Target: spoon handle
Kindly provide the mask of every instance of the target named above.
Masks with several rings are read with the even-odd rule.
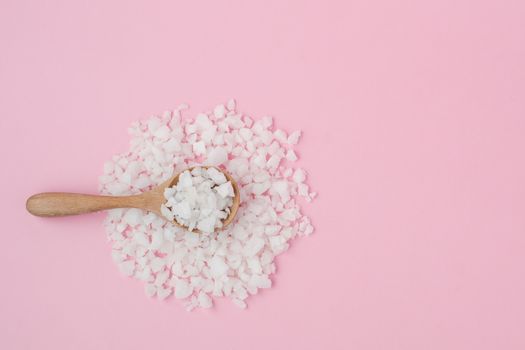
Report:
[[[34,195],[29,198],[26,203],[27,210],[33,215],[47,217],[73,215],[115,208],[144,208],[145,204],[145,199],[143,195],[121,196],[105,196],[70,193],[49,192]]]

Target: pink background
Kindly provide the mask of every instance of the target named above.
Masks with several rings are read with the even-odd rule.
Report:
[[[405,349],[525,349],[525,6],[523,1],[417,1],[196,1],[0,1],[0,120],[2,247],[0,254],[0,349]],[[321,193],[317,202],[304,208],[312,217],[317,230],[313,236],[295,241],[290,251],[279,258],[275,287],[251,298],[246,312],[221,299],[215,309],[187,313],[175,299],[162,302],[146,298],[141,283],[121,276],[113,262],[102,225],[104,214],[51,220],[32,217],[24,209],[25,198],[35,192],[57,190],[95,192],[104,161],[127,148],[127,127],[132,121],[188,101],[194,113],[231,98],[237,98],[240,109],[256,116],[272,113],[282,128],[305,130],[300,149],[301,163],[309,172],[312,186]]]

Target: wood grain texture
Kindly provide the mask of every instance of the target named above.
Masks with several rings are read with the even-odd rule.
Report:
[[[32,214],[37,216],[48,217],[74,215],[116,208],[140,208],[152,211],[156,206],[151,205],[159,203],[156,199],[144,194],[129,196],[106,196],[71,193],[49,192],[34,195],[29,198],[26,203],[27,210]],[[154,203],[150,202],[154,199]]]
[[[121,208],[137,208],[156,213],[160,217],[164,218],[160,210],[162,204],[166,201],[163,194],[166,187],[171,187],[177,185],[180,173],[151,190],[137,195],[123,196],[108,196],[84,194],[56,192],[49,192],[36,194],[28,198],[26,205],[27,211],[34,215],[44,217],[52,217],[74,215],[110,209]],[[223,222],[223,228],[232,222],[235,217],[240,205],[240,194],[238,186],[235,180],[225,171],[217,167],[219,171],[223,172],[229,182],[230,181],[234,190],[234,197],[229,216]],[[183,227],[178,222],[174,221],[174,224]],[[209,168],[209,166],[201,166],[204,168]]]

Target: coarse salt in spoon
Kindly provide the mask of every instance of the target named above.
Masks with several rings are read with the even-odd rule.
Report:
[[[161,206],[166,203],[164,192],[166,188],[173,187],[177,185],[181,172],[149,191],[137,195],[121,196],[111,196],[93,195],[72,193],[52,192],[42,193],[31,196],[26,203],[26,207],[29,212],[34,215],[44,217],[67,216],[118,208],[137,208],[156,213],[156,214],[165,219],[167,218],[161,213]],[[233,202],[227,217],[223,220],[221,229],[225,227],[233,221],[240,205],[240,193],[236,182],[227,172],[217,167],[213,167],[221,172],[232,185],[234,193]],[[170,221],[180,227],[187,228],[175,220]],[[205,169],[211,168],[208,166],[200,166]],[[200,232],[194,228],[193,232]],[[194,167],[187,169],[191,171]]]

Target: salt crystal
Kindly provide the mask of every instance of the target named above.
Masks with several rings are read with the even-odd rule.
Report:
[[[239,146],[236,147],[231,150],[232,156],[236,157],[240,157],[243,151],[243,148]]]
[[[132,226],[134,226],[138,225],[141,221],[143,216],[143,212],[139,209],[131,208],[126,213],[123,218],[123,221],[127,223]]]
[[[181,145],[179,141],[175,138],[172,138],[167,141],[168,142],[163,143],[162,147],[168,152],[172,153],[175,152],[179,152],[181,149]]]
[[[277,154],[273,154],[267,162],[267,166],[269,169],[273,169],[275,170],[279,165],[282,158],[282,157]]]
[[[307,197],[309,196],[308,189],[309,189],[308,185],[307,185],[303,183],[298,183],[298,193],[300,196]]]
[[[266,129],[270,128],[273,124],[273,118],[270,116],[265,116],[261,119],[260,123],[261,121],[262,126]]]
[[[291,168],[287,168],[283,173],[284,174],[282,174],[284,178],[287,178],[293,175],[293,170]]]
[[[203,131],[208,129],[212,127],[213,124],[205,113],[200,113],[196,116],[195,123],[196,127],[197,125],[197,131]]]
[[[313,233],[314,229],[312,225],[308,224],[305,229],[304,232],[305,235],[311,235],[309,234]]]
[[[112,250],[112,257],[114,261],[118,263],[122,262],[125,258],[125,255],[120,252],[122,251],[117,250],[113,249],[115,250]]]
[[[183,299],[189,297],[193,292],[193,287],[185,280],[181,280],[176,281],[175,288],[175,297],[178,299]]]
[[[224,117],[226,112],[225,109],[224,105],[217,105],[214,109],[214,114],[215,118],[220,119]],[[228,109],[231,110],[235,109],[235,102],[232,103],[228,102]],[[231,106],[234,108],[229,108]],[[234,100],[229,100],[232,101]]]
[[[271,183],[268,181],[266,181],[262,183],[255,183],[252,187],[252,192],[256,195],[261,195],[265,192],[271,187]]]
[[[234,195],[234,191],[231,182],[227,182],[223,184],[222,184],[216,188],[217,193],[223,197],[223,198],[228,197],[233,197]]]
[[[245,309],[247,307],[246,303],[242,300],[236,299],[232,299],[233,303],[237,306],[242,309]]]
[[[149,249],[154,250],[161,250],[162,247],[165,246],[164,241],[164,232],[161,227],[160,229],[155,230],[152,235],[151,244],[149,245]]]
[[[272,284],[270,279],[267,276],[263,275],[252,275],[250,282],[251,284],[258,288],[270,288]]]
[[[261,172],[256,173],[253,177],[253,181],[258,183],[265,182],[270,179],[270,176],[268,172],[263,170],[259,171]]]
[[[275,142],[272,142],[268,148],[268,152],[270,155],[274,155],[274,154],[278,153],[278,152],[281,148],[278,142],[274,141]]]
[[[293,162],[297,160],[298,158],[294,150],[288,150],[286,154],[286,159],[289,161]]]
[[[167,205],[162,204],[161,207],[161,211],[162,215],[166,217],[169,221],[173,221],[174,217],[174,215],[172,211],[167,207],[165,206]]]
[[[263,239],[258,237],[252,237],[247,243],[245,247],[244,252],[246,256],[253,256],[257,254],[263,247],[265,243]]]
[[[221,147],[215,147],[208,153],[206,163],[210,165],[217,166],[224,163],[228,160],[228,154],[225,148]]]
[[[236,284],[233,288],[233,293],[236,298],[240,300],[243,300],[247,298],[248,296],[248,294],[245,288],[240,284]]]
[[[240,117],[232,115],[225,118],[225,120],[229,127],[233,129],[239,129],[243,127],[244,125],[244,123]]]
[[[228,270],[228,266],[225,262],[223,258],[219,256],[215,256],[211,259],[210,264],[211,272],[212,276],[217,277],[224,275]]]
[[[236,107],[236,101],[234,99],[230,99],[227,103],[227,109],[230,111],[234,111]]]
[[[263,266],[266,265],[268,265],[273,260],[274,256],[269,250],[266,250],[262,253],[260,261]]]
[[[197,155],[201,155],[205,154],[206,150],[206,146],[204,142],[202,141],[198,141],[200,142],[195,142],[193,145],[193,152]]]
[[[279,195],[280,196],[283,203],[287,203],[290,200],[291,196],[290,198],[289,186],[287,181],[277,181],[273,183],[272,187]]]
[[[286,132],[280,129],[277,129],[274,133],[275,138],[280,142],[282,143],[286,143],[287,141],[287,137]]]
[[[203,308],[208,308],[212,307],[212,301],[210,297],[205,293],[204,292],[200,292],[198,295],[198,298],[199,306]]]
[[[121,263],[120,263],[119,267],[123,274],[127,276],[131,276],[133,274],[135,267],[135,265],[133,261],[125,261]]]
[[[156,294],[157,290],[157,287],[153,284],[149,283],[145,285],[145,292],[148,297],[152,297]]]
[[[253,131],[247,128],[241,128],[239,131],[239,132],[241,136],[245,141],[249,141],[252,139],[253,135]]]
[[[104,163],[104,174],[109,174],[113,173],[114,169],[114,163],[109,161]]]
[[[258,274],[262,273],[262,267],[260,262],[258,258],[257,257],[253,257],[249,259],[248,260],[248,266],[253,273]]]
[[[165,266],[165,262],[162,258],[158,257],[153,258],[150,265],[153,272],[158,272]]]
[[[293,145],[297,144],[301,135],[301,131],[297,130],[297,131],[292,132],[289,136],[287,140],[287,143],[291,145]]]
[[[293,175],[293,178],[294,182],[299,183],[303,182],[306,178],[306,176],[305,172],[301,169],[296,169]]]
[[[113,176],[109,175],[103,175],[99,177],[99,181],[101,185],[105,185],[110,183],[114,181],[116,179]]]
[[[162,300],[168,297],[174,291],[170,288],[158,288],[157,292],[158,298]]]
[[[153,280],[153,276],[152,276],[150,268],[147,266],[145,266],[146,261],[143,259],[138,260],[140,261],[139,265],[141,265],[143,269],[142,271],[135,270],[135,277],[140,280],[147,282],[152,282]]]
[[[222,184],[226,182],[227,180],[223,172],[222,172],[218,170],[214,167],[211,167],[207,169],[207,173],[208,175],[214,183],[218,184]]]
[[[129,190],[130,186],[124,183],[109,183],[111,184],[106,184],[106,187],[109,192],[115,195],[121,195]]]
[[[217,221],[218,218],[213,216],[209,216],[209,217],[202,219],[197,222],[196,227],[199,231],[207,233],[212,233],[214,230],[216,226],[218,219]]]
[[[134,187],[138,189],[143,189],[151,185],[151,182],[149,178],[145,176],[142,176],[140,177],[134,181],[133,186]]]
[[[154,282],[156,286],[162,286],[167,280],[169,276],[169,272],[167,271],[161,271],[163,272],[159,272],[156,277],[155,282]]]
[[[219,135],[215,135],[213,139],[213,144],[216,145],[223,145],[224,143],[224,138],[223,134],[217,134]]]
[[[213,126],[203,131],[201,137],[202,139],[205,143],[207,145],[211,144],[213,140],[215,137],[217,131],[215,126]]]
[[[266,226],[265,227],[265,234],[268,235],[272,235],[276,234],[280,231],[281,227],[280,225],[268,225]]]
[[[134,233],[133,238],[133,242],[142,246],[149,246],[149,241],[148,237],[145,233],[138,231]]]
[[[153,133],[160,127],[161,123],[161,122],[157,117],[153,117],[149,119],[147,123],[148,126],[148,130],[152,133]]]
[[[184,236],[185,242],[187,247],[192,248],[196,247],[198,246],[200,241],[199,239],[199,235],[196,233],[191,232],[187,232]]]
[[[157,138],[163,140],[167,139],[169,137],[170,131],[169,127],[167,125],[163,125],[161,126],[155,130],[154,135]]]
[[[194,124],[187,124],[185,128],[185,130],[186,134],[190,135],[196,132],[197,130],[197,126]]]

